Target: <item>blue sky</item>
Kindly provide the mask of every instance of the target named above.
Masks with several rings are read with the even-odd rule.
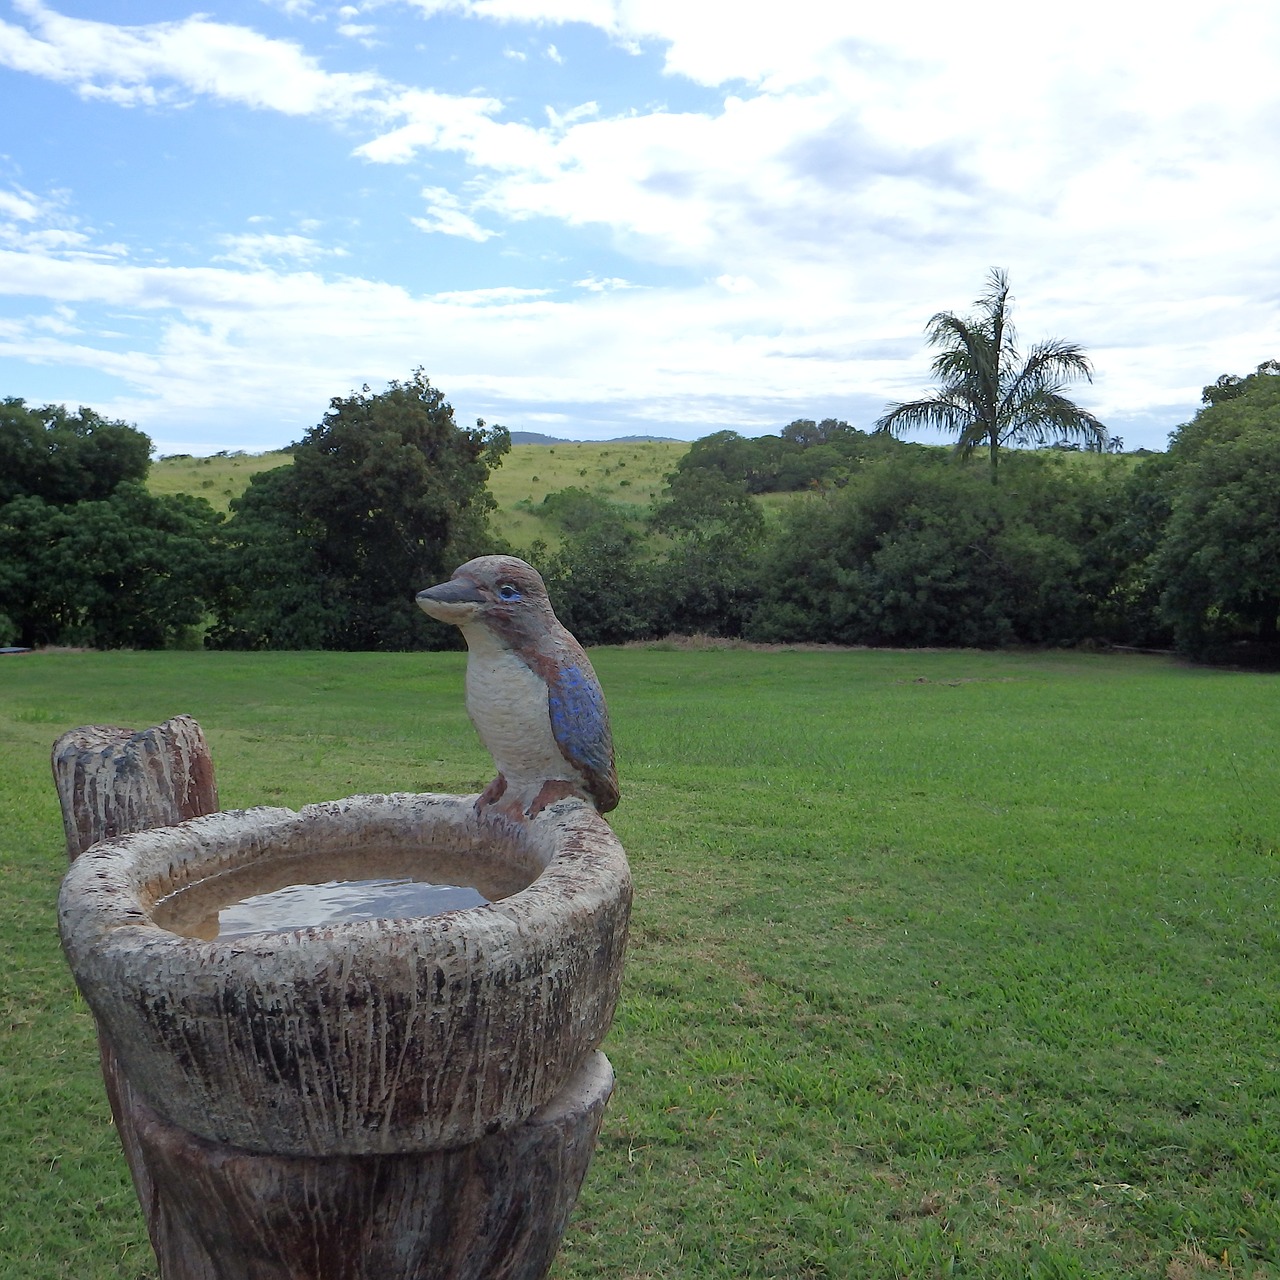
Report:
[[[161,453],[274,448],[299,438],[335,396],[425,370],[463,419],[576,438],[775,431],[796,417],[841,417],[865,429],[889,402],[917,397],[929,387],[924,325],[937,310],[966,311],[994,265],[1009,271],[1024,340],[1061,336],[1089,349],[1097,376],[1074,394],[1130,446],[1163,447],[1169,431],[1194,413],[1204,383],[1279,355],[1280,9],[1270,0],[1231,0],[1155,24],[1148,3],[1080,1],[1067,14],[1017,3],[883,5],[745,0],[235,0],[192,8],[139,0],[0,0],[0,395],[88,405],[145,429]]]

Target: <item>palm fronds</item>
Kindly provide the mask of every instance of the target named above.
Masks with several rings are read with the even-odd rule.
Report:
[[[1075,379],[1092,380],[1092,365],[1080,345],[1054,338],[1034,344],[1024,361],[1018,352],[1007,273],[992,268],[984,294],[976,301],[977,314],[969,319],[944,311],[933,315],[925,328],[929,343],[939,349],[931,368],[940,385],[932,397],[889,407],[876,424],[876,430],[893,435],[912,428],[932,428],[957,436],[957,453],[967,457],[976,447],[988,447],[994,483],[998,474],[999,449],[1009,444],[1046,445],[1065,440],[1082,441],[1089,449],[1106,447],[1107,429],[1094,415],[1071,402],[1062,392]]]

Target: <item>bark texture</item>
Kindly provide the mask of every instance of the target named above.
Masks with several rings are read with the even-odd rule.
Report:
[[[476,816],[472,797],[360,796],[306,809],[217,813],[212,764],[198,724],[181,717],[141,734],[94,726],[64,735],[54,747],[54,767],[72,861],[59,905],[68,961],[100,1024],[104,1077],[164,1280],[539,1280],[549,1268],[587,1168],[612,1084],[612,1069],[598,1051],[617,998],[632,893],[625,857],[607,825],[581,800],[564,801],[527,824]],[[151,918],[166,896],[239,873],[293,884],[351,863],[378,871],[423,859],[500,901],[427,919],[349,923],[219,942],[173,934]]]
[[[86,848],[105,839],[178,823],[216,812],[219,807],[212,759],[200,725],[185,714],[142,732],[111,726],[83,726],[62,735],[53,745],[52,766],[62,811],[69,859],[73,862]]]
[[[161,1191],[158,1198],[170,1228],[157,1252],[165,1280],[210,1274],[220,1280],[541,1280],[550,1267],[589,1164],[613,1082],[613,1073],[603,1053],[591,1054],[556,1099],[519,1125],[457,1150],[401,1155],[294,1158],[255,1155],[201,1140],[152,1114],[139,1125],[140,1140]],[[214,1259],[211,1272],[190,1270],[191,1259]]]
[[[219,810],[213,761],[201,728],[193,718],[183,715],[141,732],[113,726],[83,726],[59,736],[52,750],[52,768],[63,819],[69,862],[100,841],[158,827],[169,826]],[[147,1109],[126,1078],[107,1034],[99,1021],[97,1025],[101,1066],[107,1098],[153,1246],[158,1256],[163,1243],[174,1234],[167,1204],[162,1204],[139,1139],[139,1125]],[[184,1271],[172,1273],[175,1280],[216,1280],[210,1260],[194,1250]]]

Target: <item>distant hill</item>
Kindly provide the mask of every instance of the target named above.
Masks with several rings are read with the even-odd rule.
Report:
[[[670,437],[651,435],[631,435],[596,441],[578,441],[527,431],[513,431],[509,434],[513,445],[558,445],[584,443],[602,444],[651,443],[685,443]]]
[[[513,448],[491,475],[489,487],[500,507],[493,515],[495,529],[517,547],[528,547],[536,537],[555,544],[560,537],[557,526],[540,518],[539,507],[547,493],[568,487],[578,487],[641,512],[660,498],[667,478],[690,443],[667,438],[633,438],[611,441],[560,441],[538,433],[513,432]],[[147,486],[155,493],[187,493],[206,498],[216,509],[227,511],[230,501],[245,489],[253,473],[293,464],[293,454],[281,451],[256,455],[240,453],[209,457],[167,456],[152,463]]]
[[[251,474],[293,464],[293,454],[287,451],[275,451],[258,454],[236,451],[205,457],[196,457],[184,454],[164,456],[153,462],[148,473],[147,486],[151,492],[159,494],[185,493],[205,498],[218,510],[227,511],[231,499],[239,495],[247,487]]]

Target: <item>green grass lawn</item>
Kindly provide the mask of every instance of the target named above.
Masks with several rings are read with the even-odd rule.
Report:
[[[1158,658],[1055,654],[642,648],[594,651],[614,716],[624,800],[612,818],[631,859],[637,890],[624,994],[606,1049],[619,1076],[599,1148],[554,1273],[557,1280],[686,1278],[1092,1277],[1280,1277],[1280,682],[1273,676],[1188,669]],[[478,789],[490,770],[462,710],[463,655],[46,653],[0,660],[0,934],[5,974],[0,1050],[0,1275],[35,1280],[152,1277],[149,1252],[101,1091],[91,1024],[58,951],[53,907],[65,857],[47,753],[61,730],[92,721],[143,726],[189,711],[207,730],[225,806],[302,803],[365,791]]]

